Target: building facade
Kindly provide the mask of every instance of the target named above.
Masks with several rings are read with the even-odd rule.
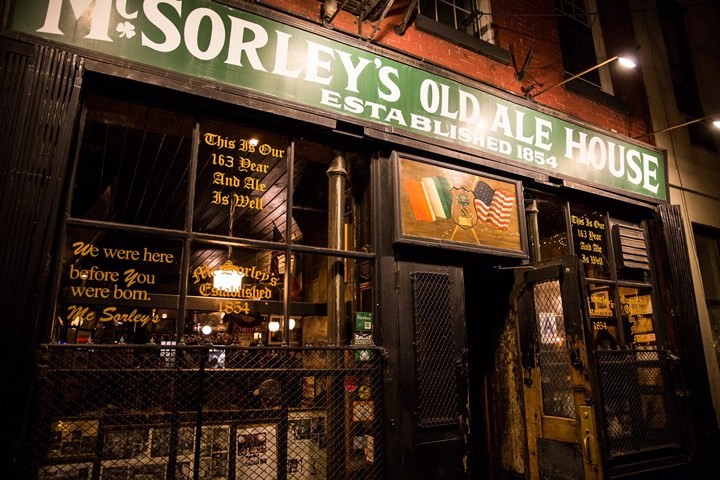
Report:
[[[670,171],[670,200],[682,208],[688,242],[702,335],[715,411],[719,411],[718,339],[719,330],[716,312],[716,284],[718,208],[717,170],[714,166],[718,160],[717,129],[711,122],[716,119],[720,100],[714,88],[712,66],[718,64],[720,53],[715,45],[707,45],[705,34],[714,30],[720,23],[720,11],[712,5],[705,8],[687,8],[688,4],[669,2],[660,10],[647,12],[635,18],[635,28],[647,53],[643,59],[645,81],[656,144],[667,151]]]
[[[619,64],[627,50],[646,52],[651,30],[641,28],[643,15],[662,17],[667,2],[584,1],[457,1],[23,0],[4,3],[0,71],[2,111],[2,329],[10,341],[3,353],[3,463],[9,478],[373,479],[378,478],[703,478],[715,467],[717,365],[710,340],[712,301],[697,249],[687,248],[715,224],[690,207],[688,195],[714,196],[680,181],[681,156],[647,135],[658,122],[647,66],[628,74]]]

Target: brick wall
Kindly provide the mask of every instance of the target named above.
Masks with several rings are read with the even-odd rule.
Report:
[[[531,48],[535,52],[523,81],[516,80],[513,66],[500,63],[432,35],[416,30],[412,22],[403,37],[394,34],[393,27],[401,22],[411,0],[396,0],[373,38],[374,43],[438,66],[522,98],[522,88],[536,83],[536,90],[563,80],[563,66],[553,0],[492,0],[492,11],[496,45],[513,52],[519,68]],[[629,71],[622,69],[615,63],[610,65],[616,97],[628,104],[629,114],[563,88],[555,89],[537,99],[537,103],[598,127],[632,137],[651,130],[647,110],[640,69]],[[598,2],[608,55],[613,55],[634,43],[630,16],[626,12],[630,9],[626,0],[606,0]],[[292,15],[320,25],[321,0],[262,0],[260,4]],[[356,37],[358,32],[356,17],[346,12],[341,12],[333,21],[333,30]],[[362,26],[362,35],[367,38],[374,26],[367,20]]]

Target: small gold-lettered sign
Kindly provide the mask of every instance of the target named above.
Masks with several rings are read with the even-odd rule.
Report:
[[[518,208],[520,198],[518,183],[403,158],[398,159],[398,189],[400,224],[400,232],[403,239],[434,240],[449,246],[455,245],[466,248],[488,248],[524,252],[522,237],[521,219]]]

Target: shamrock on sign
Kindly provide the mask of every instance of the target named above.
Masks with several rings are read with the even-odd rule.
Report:
[[[129,39],[133,37],[136,34],[134,25],[127,21],[118,24],[116,29],[120,34],[120,38],[125,37]]]

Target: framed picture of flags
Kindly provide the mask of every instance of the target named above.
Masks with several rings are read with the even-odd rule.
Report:
[[[505,255],[527,257],[524,216],[521,209],[523,202],[520,182],[446,166],[403,155],[396,155],[396,169],[397,240],[407,242],[436,243],[447,247],[468,250],[502,250]]]

